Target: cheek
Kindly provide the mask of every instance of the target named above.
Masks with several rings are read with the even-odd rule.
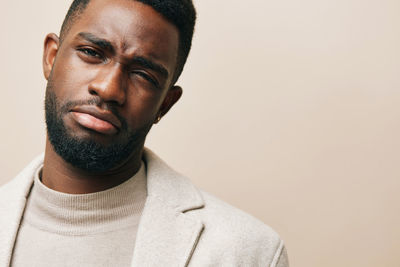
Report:
[[[77,56],[69,55],[65,55],[65,53],[59,56],[56,61],[52,73],[53,86],[57,97],[65,99],[65,100],[84,99],[88,98],[88,94],[87,85],[90,80],[92,75],[95,75],[94,70],[89,70],[78,60]]]
[[[123,114],[129,123],[135,128],[137,128],[147,124],[152,123],[157,115],[162,102],[162,93],[148,90],[140,90],[131,88],[127,93],[127,95],[126,110],[125,114]]]

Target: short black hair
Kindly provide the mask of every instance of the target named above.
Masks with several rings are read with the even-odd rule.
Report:
[[[179,49],[176,69],[174,75],[173,82],[176,82],[182,72],[191,48],[196,18],[196,11],[194,6],[192,0],[131,0],[143,3],[151,7],[165,18],[177,28],[179,33]],[[73,24],[79,16],[85,9],[90,1],[91,0],[74,0],[69,9],[63,22],[60,33],[60,40],[61,42]]]

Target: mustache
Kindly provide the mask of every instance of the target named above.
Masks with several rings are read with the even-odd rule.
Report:
[[[110,111],[115,116],[120,120],[121,124],[121,128],[126,130],[127,128],[127,124],[126,119],[122,116],[121,116],[116,107],[116,106],[103,101],[99,98],[93,98],[84,100],[69,101],[63,104],[60,108],[60,112],[63,114],[68,113],[72,108],[80,106],[89,106],[91,105],[99,107],[104,110]]]

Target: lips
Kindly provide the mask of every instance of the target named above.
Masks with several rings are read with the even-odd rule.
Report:
[[[110,135],[116,134],[119,130],[121,126],[121,122],[114,114],[107,110],[103,110],[95,106],[83,106],[74,108],[70,111],[74,120],[79,124],[84,127],[95,131],[99,133]]]

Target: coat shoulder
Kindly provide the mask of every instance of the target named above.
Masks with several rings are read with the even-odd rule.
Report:
[[[270,227],[254,217],[232,206],[210,194],[202,191],[201,193],[204,200],[205,206],[196,212],[198,217],[204,224],[204,231],[199,242],[200,252],[202,244],[210,244],[213,248],[212,253],[205,252],[206,255],[202,255],[202,257],[208,257],[218,261],[218,258],[223,259],[221,267],[227,264],[234,264],[230,266],[244,265],[255,266],[275,266],[280,259],[281,255],[286,253],[283,242],[277,232]]]
[[[245,232],[248,237],[256,238],[263,237],[267,237],[272,240],[278,241],[280,238],[276,231],[275,232],[272,228],[251,215],[229,204],[206,192],[202,191],[202,194],[205,202],[204,213],[205,218],[210,219],[210,225],[212,221],[216,226],[222,223],[232,236],[233,233],[241,235]]]

